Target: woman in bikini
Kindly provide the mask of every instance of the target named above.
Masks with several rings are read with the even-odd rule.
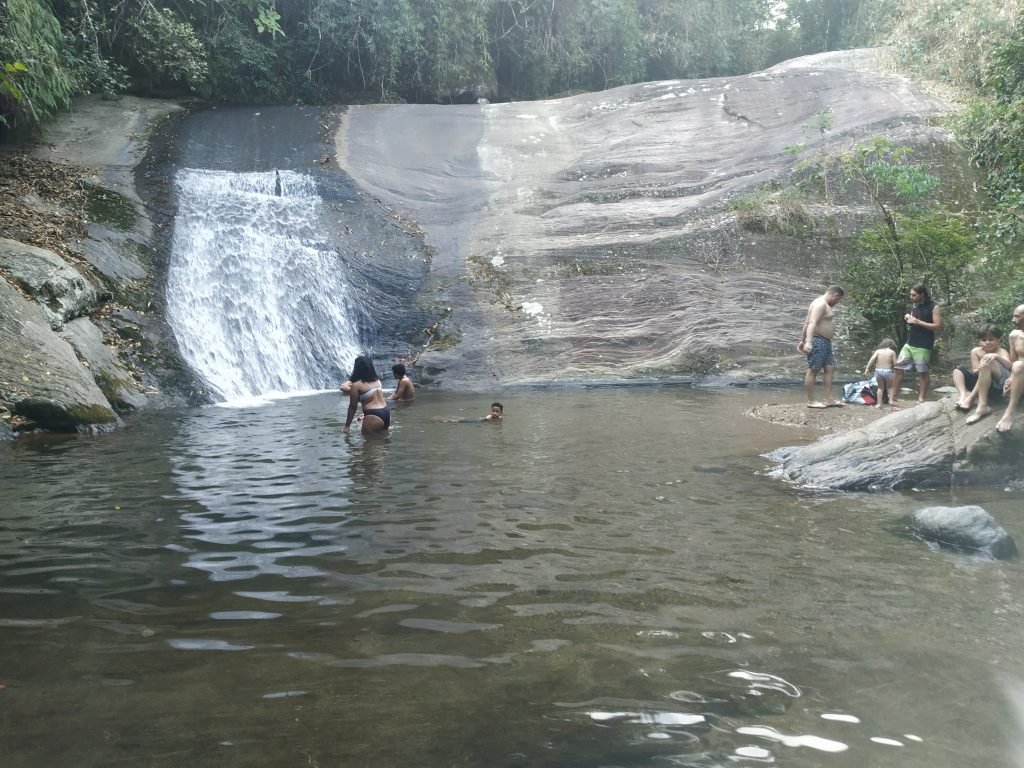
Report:
[[[358,406],[362,405],[363,416],[361,431],[364,435],[386,432],[390,425],[390,414],[381,383],[370,358],[360,355],[355,361],[352,373],[349,378],[351,385],[349,392],[350,400],[344,430],[348,434]]]

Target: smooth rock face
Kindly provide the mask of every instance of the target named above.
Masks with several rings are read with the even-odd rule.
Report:
[[[1024,419],[1019,419],[1009,433],[997,433],[995,427],[1001,408],[994,402],[993,414],[973,425],[966,424],[966,415],[956,410],[954,397],[902,409],[858,429],[827,437],[808,445],[779,449],[768,456],[779,463],[773,475],[806,487],[836,490],[867,491],[917,487],[931,488],[980,483],[1006,484],[1024,480]]]
[[[80,318],[70,322],[66,325],[62,334],[74,349],[80,359],[87,363],[94,380],[109,402],[117,409],[140,408],[146,406],[147,400],[136,381],[120,362],[110,347],[104,344],[101,331],[88,318]]]
[[[863,200],[847,199],[814,214],[814,231],[740,228],[728,201],[787,174],[798,160],[786,148],[806,143],[805,159],[881,134],[923,148],[949,146],[949,134],[923,122],[947,109],[906,80],[873,70],[869,53],[847,52],[802,58],[750,76],[646,83],[549,101],[458,106],[382,105],[349,108],[335,141],[339,162],[360,186],[421,225],[436,251],[430,273],[454,311],[443,329],[451,343],[427,349],[419,364],[438,368],[437,383],[449,386],[728,375],[743,380],[799,380],[804,360],[793,352],[808,302],[837,277],[850,240],[873,213]],[[832,110],[832,128],[824,134],[807,128],[826,107]]]
[[[5,280],[0,279],[0,348],[5,352],[0,358],[0,401],[11,404],[13,413],[35,422],[42,428],[57,431],[88,431],[116,426],[120,421],[84,366],[79,361],[70,345],[60,339],[51,331],[47,315],[41,307],[27,300]]]
[[[957,507],[928,507],[915,511],[908,521],[910,530],[921,537],[944,546],[986,554],[997,559],[1008,559],[1018,556],[1018,550],[1012,538],[982,507],[973,505]]]
[[[65,322],[86,313],[96,305],[98,294],[95,286],[76,269],[51,251],[0,237],[0,265],[22,288],[36,299],[47,314],[50,327],[56,330],[61,328]]]

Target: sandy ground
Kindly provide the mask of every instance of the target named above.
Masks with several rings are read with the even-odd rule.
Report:
[[[749,416],[776,424],[796,427],[818,429],[824,432],[839,432],[864,426],[893,411],[889,407],[877,409],[872,406],[851,404],[823,409],[812,409],[801,403],[769,403],[752,408],[745,414]]]

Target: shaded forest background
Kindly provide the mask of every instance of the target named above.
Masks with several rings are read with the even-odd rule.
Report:
[[[971,0],[964,3],[894,0],[472,0],[163,0],[6,0],[0,3],[0,61],[5,62],[0,108],[7,122],[44,119],[76,93],[196,96],[216,101],[313,104],[386,101],[448,102],[460,99],[535,99],[650,80],[735,75],[755,71],[802,54],[890,43],[902,64],[929,69],[932,76],[970,88],[981,88],[994,50],[1013,38],[1014,3]]]
[[[756,71],[794,56],[864,46],[886,46],[893,68],[946,86],[963,107],[951,125],[984,179],[988,203],[983,211],[922,210],[921,195],[900,195],[900,185],[919,169],[897,149],[874,144],[844,160],[847,172],[892,193],[876,200],[883,212],[893,211],[876,240],[867,232],[863,256],[899,265],[885,296],[859,309],[884,315],[905,301],[905,282],[938,271],[971,277],[959,285],[966,305],[984,294],[986,316],[1006,319],[1011,305],[1024,299],[1021,245],[1024,240],[1024,23],[1021,0],[523,0],[162,0],[0,0],[0,141],[30,133],[66,107],[74,95],[95,93],[112,99],[123,93],[257,104],[315,104],[416,101],[442,103],[545,98],[651,80],[736,75]],[[818,128],[828,130],[829,118],[823,113]],[[948,254],[941,244],[955,242]]]

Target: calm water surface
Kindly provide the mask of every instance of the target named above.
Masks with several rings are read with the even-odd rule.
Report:
[[[1024,579],[1020,562],[994,563],[938,551],[894,532],[899,515],[926,504],[982,503],[1016,538],[1024,542],[1023,492],[998,489],[878,495],[825,495],[792,488],[761,474],[770,449],[815,439],[811,432],[758,422],[741,414],[758,403],[799,400],[796,390],[709,393],[669,388],[508,395],[502,424],[450,423],[441,420],[486,414],[491,397],[428,394],[397,411],[391,436],[371,441],[341,435],[345,403],[332,393],[248,408],[145,414],[117,433],[90,438],[42,437],[0,446],[0,720],[5,768],[144,766],[604,767],[619,766],[1020,766],[1024,728],[1015,702],[1024,696]]]

